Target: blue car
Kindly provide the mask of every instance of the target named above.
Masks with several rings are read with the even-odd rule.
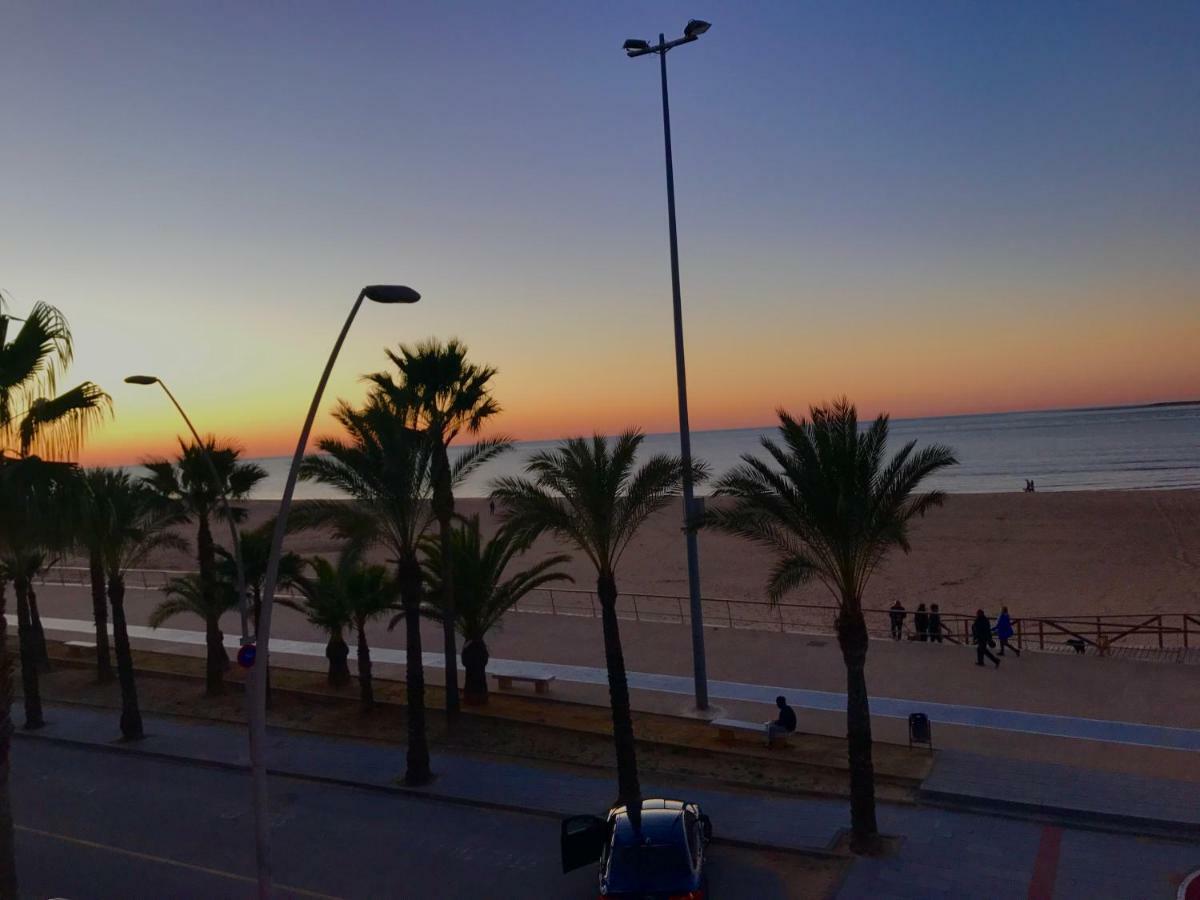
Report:
[[[599,896],[603,898],[637,898],[641,900],[703,900],[707,899],[706,850],[712,835],[712,823],[696,804],[677,800],[647,799],[642,802],[641,827],[636,833],[625,806],[614,807],[606,817],[576,816],[564,820],[560,831],[563,873],[599,861]]]

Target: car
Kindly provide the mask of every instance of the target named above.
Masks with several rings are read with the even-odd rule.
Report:
[[[563,874],[599,862],[599,897],[604,898],[635,898],[649,900],[707,900],[706,850],[712,835],[712,822],[695,803],[669,799],[646,799],[642,801],[640,829],[636,834],[626,806],[613,807],[604,818],[590,815],[573,816],[562,821],[560,831]]]

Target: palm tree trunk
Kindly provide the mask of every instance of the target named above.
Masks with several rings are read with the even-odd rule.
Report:
[[[218,618],[210,616],[205,619],[206,631],[206,696],[213,697],[222,695],[226,692],[223,678],[228,659],[224,648],[223,637],[220,627]]]
[[[207,514],[203,514],[198,517],[197,554],[201,592],[205,609],[212,609],[216,607],[215,599],[217,587],[215,549]],[[211,634],[208,643],[210,658],[219,660],[219,671],[226,671],[230,665],[229,658],[222,643],[216,647],[211,643]],[[209,685],[211,694],[211,674]],[[223,689],[218,688],[217,694]]]
[[[847,740],[850,780],[851,824],[851,849],[857,852],[873,852],[877,847],[879,838],[876,817],[875,794],[869,702],[865,676],[865,663],[869,640],[865,619],[855,604],[851,609],[841,612],[836,623],[838,638],[847,672]]]
[[[357,663],[361,703],[364,711],[370,711],[374,706],[374,702],[371,659],[365,631],[365,622],[359,620],[356,624],[357,632]]]
[[[29,605],[29,581],[23,574],[13,579],[17,599],[18,633],[21,670],[21,677],[25,715],[24,729],[31,730],[41,728],[44,724],[42,705],[40,695],[39,673]]]
[[[36,663],[40,673],[49,673],[51,668],[46,640],[37,604],[36,593],[32,579],[27,582],[28,598]]]
[[[486,667],[490,657],[485,641],[481,640],[468,640],[464,642],[461,657],[464,669],[464,700],[471,704],[482,705],[487,703],[489,692],[486,673]]]
[[[455,623],[455,596],[453,582],[453,563],[451,543],[451,526],[454,508],[448,456],[445,446],[439,440],[434,459],[434,484],[433,507],[439,526],[440,551],[442,563],[442,599],[446,689],[446,714],[452,722],[460,712]]]
[[[339,688],[349,684],[351,680],[351,675],[348,663],[348,656],[349,650],[340,630],[331,631],[326,650],[326,655],[328,662],[328,682],[331,686]]]
[[[614,577],[611,573],[603,573],[598,578],[597,591],[600,602],[606,662],[609,686],[613,733],[618,774],[618,802],[627,805],[634,815],[640,814],[640,789],[628,686],[616,609],[618,593]]]
[[[432,777],[426,731],[424,685],[421,634],[420,628],[421,578],[419,563],[413,558],[401,563],[399,575],[406,634],[406,696],[407,740],[405,785],[423,785],[429,783]]]
[[[0,578],[0,897],[14,897],[18,895],[16,874],[14,834],[11,804],[10,779],[10,750],[13,727],[11,710],[13,697],[12,660],[7,641],[6,598],[6,583]]]
[[[92,552],[89,557],[89,565],[95,633],[97,674],[97,682],[102,683],[112,682],[113,674],[109,648],[107,607],[105,579],[101,560],[98,553]]]
[[[120,574],[110,574],[108,581],[108,597],[112,612],[115,657],[122,704],[120,727],[123,738],[128,741],[141,739],[144,735],[137,694],[133,661],[127,628],[124,606],[125,586]]]

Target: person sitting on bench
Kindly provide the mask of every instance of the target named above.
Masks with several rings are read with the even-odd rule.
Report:
[[[779,710],[778,718],[774,721],[766,723],[767,739],[769,745],[776,735],[789,734],[795,732],[797,725],[796,715],[792,709],[787,703],[785,697],[781,695],[776,697],[776,703]]]

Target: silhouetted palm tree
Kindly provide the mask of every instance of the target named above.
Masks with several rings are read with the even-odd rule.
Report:
[[[106,527],[104,506],[99,502],[98,494],[103,491],[107,476],[107,469],[92,469],[84,471],[78,483],[77,499],[78,507],[76,525],[76,539],[83,550],[87,552],[96,648],[97,680],[101,683],[110,682],[114,677],[111,659],[108,628],[108,608],[106,579],[102,555],[102,542]]]
[[[375,393],[361,410],[342,403],[334,415],[347,433],[347,440],[328,438],[318,442],[321,453],[305,457],[300,478],[322,482],[349,497],[353,502],[311,500],[296,505],[289,521],[290,528],[331,527],[342,540],[371,542],[386,549],[396,567],[396,578],[406,626],[406,694],[408,733],[405,783],[424,784],[431,778],[425,723],[425,705],[420,623],[423,588],[419,541],[432,522],[431,444],[425,435],[408,426],[411,416],[406,410],[396,408],[385,398]],[[466,477],[491,456],[494,446],[486,444],[469,449],[457,458],[451,470],[452,484]]]
[[[158,628],[174,616],[189,613],[201,619],[205,625],[206,645],[206,696],[217,696],[224,692],[222,661],[225,657],[224,636],[219,622],[223,614],[238,609],[238,598],[235,584],[218,579],[211,592],[206,592],[198,575],[189,574],[167,580],[162,589],[166,597],[153,610],[148,621],[151,628]]]
[[[186,519],[197,523],[197,559],[199,567],[199,582],[205,608],[214,609],[223,602],[217,595],[216,551],[211,528],[212,516],[225,515],[222,493],[230,502],[245,498],[267,473],[258,465],[238,462],[241,451],[230,445],[220,445],[211,437],[204,443],[220,483],[214,483],[212,472],[200,447],[180,440],[181,452],[174,462],[163,459],[144,463],[150,474],[144,479],[159,495],[176,506]],[[228,653],[210,634],[208,650],[207,694],[215,695],[224,692],[222,673],[228,666]],[[240,521],[245,515],[244,509],[232,507],[235,518]]]
[[[468,703],[486,703],[488,698],[486,670],[489,654],[485,639],[488,632],[498,625],[506,612],[531,591],[554,581],[574,581],[569,575],[555,568],[572,560],[568,554],[555,555],[505,577],[506,571],[514,558],[529,548],[510,528],[503,528],[485,544],[481,538],[479,515],[475,515],[462,521],[451,533],[451,548],[455,590],[455,624],[463,640],[461,655],[464,671],[464,695]],[[430,589],[426,609],[431,618],[442,619],[440,580],[444,568],[440,540],[427,536],[423,543],[425,552],[424,571]],[[401,617],[394,618],[388,628],[394,627]]]
[[[395,608],[396,585],[383,566],[364,564],[362,544],[350,544],[340,553],[336,565],[321,557],[310,557],[305,561],[309,573],[302,573],[293,580],[293,586],[303,597],[302,601],[280,600],[281,604],[304,614],[310,623],[330,635],[326,655],[329,662],[329,683],[341,687],[351,680],[347,661],[349,649],[342,635],[347,628],[354,628],[357,640],[357,659],[363,708],[368,711],[374,704],[369,648],[365,628],[370,621]]]
[[[126,572],[143,564],[150,555],[161,549],[188,550],[188,543],[170,528],[182,522],[182,514],[176,505],[167,503],[151,488],[122,471],[106,470],[91,481],[90,488],[99,524],[96,534],[96,541],[107,579],[107,592],[112,614],[114,645],[122,702],[120,726],[124,740],[135,740],[144,736],[137,696],[132,653],[129,640],[124,604]]]
[[[455,338],[445,342],[432,338],[414,346],[400,345],[398,353],[386,352],[399,371],[399,380],[386,371],[366,376],[391,403],[394,409],[408,412],[410,425],[423,431],[432,443],[433,512],[438,524],[444,564],[441,580],[442,599],[439,607],[450,612],[443,629],[446,664],[447,714],[453,717],[459,709],[454,620],[455,593],[450,558],[451,523],[454,514],[453,473],[449,458],[449,446],[460,433],[477,434],[485,423],[500,412],[500,406],[491,394],[490,383],[497,370],[468,362],[466,346]],[[493,456],[510,444],[505,438],[490,441]]]
[[[826,588],[838,604],[836,630],[847,673],[847,740],[850,771],[852,846],[865,852],[878,843],[875,803],[869,704],[865,675],[868,634],[863,612],[863,598],[870,576],[892,548],[909,552],[908,529],[910,521],[943,501],[941,492],[915,493],[928,476],[957,462],[951,450],[937,444],[916,451],[915,441],[904,445],[890,460],[885,458],[889,419],[882,415],[860,433],[855,406],[843,399],[826,406],[812,407],[809,422],[779,411],[781,444],[764,437],[762,443],[770,460],[744,454],[741,464],[717,482],[717,494],[733,498],[731,506],[711,509],[707,521],[723,531],[745,537],[775,552],[777,561],[767,580],[767,596],[774,604],[787,592],[815,580]]]
[[[256,633],[261,612],[262,591],[265,578],[275,520],[272,518],[252,529],[240,530],[242,561],[246,585],[251,605],[251,611]],[[277,588],[287,587],[302,570],[304,561],[298,554],[288,551],[280,556],[277,579]],[[234,554],[223,546],[217,546],[217,577],[233,585],[237,585],[237,569]]]
[[[640,791],[630,701],[616,608],[618,594],[616,571],[623,552],[645,520],[679,494],[684,465],[679,458],[657,454],[635,468],[635,459],[644,435],[632,429],[610,442],[602,436],[569,438],[553,449],[536,453],[525,464],[529,478],[501,478],[494,483],[492,496],[501,504],[501,520],[522,540],[531,542],[546,531],[581,550],[596,568],[618,773],[618,803],[627,805],[634,814],[640,813]],[[701,464],[693,466],[698,481],[706,475]]]

